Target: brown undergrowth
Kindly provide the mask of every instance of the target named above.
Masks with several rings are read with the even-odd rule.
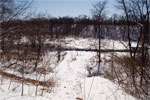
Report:
[[[140,99],[145,100],[146,98],[146,100],[150,98],[149,96],[150,92],[149,93],[150,88],[150,84],[149,86],[150,80],[150,76],[149,63],[148,59],[144,67],[142,64],[142,62],[140,56],[136,56],[135,58],[132,58],[127,55],[123,56],[115,56],[114,54],[114,56],[111,62],[110,61],[111,69],[110,76],[108,77],[113,77],[113,79],[112,80],[117,82],[118,83],[124,88],[126,92]]]

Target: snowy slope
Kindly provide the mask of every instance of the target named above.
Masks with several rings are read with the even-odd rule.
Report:
[[[0,100],[135,100],[137,99],[133,97],[124,92],[122,88],[121,88],[116,84],[115,84],[109,80],[101,77],[100,76],[94,77],[87,77],[88,71],[87,72],[87,67],[89,67],[90,59],[91,58],[96,55],[94,54],[96,53],[88,52],[83,52],[67,51],[67,53],[65,57],[54,70],[55,74],[56,85],[55,86],[52,90],[51,93],[44,93],[44,95],[42,96],[29,96],[31,95],[20,96],[20,92],[4,91],[7,90],[9,84],[6,82],[5,86],[1,86],[0,84]],[[32,89],[28,89],[28,91],[32,92]]]
[[[120,87],[108,80],[101,77],[86,77],[87,73],[86,68],[88,61],[89,63],[89,58],[91,58],[94,54],[95,53],[91,54],[84,52],[68,52],[67,56],[64,61],[60,64],[56,70],[58,71],[57,77],[59,77],[59,80],[58,80],[60,84],[58,86],[59,89],[56,92],[52,98],[52,100],[63,100],[61,99],[68,100],[76,100],[77,98],[81,98],[84,100],[136,100],[135,98],[130,96],[123,91]]]

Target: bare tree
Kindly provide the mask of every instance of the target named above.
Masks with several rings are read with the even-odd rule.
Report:
[[[6,22],[8,22],[18,18],[24,15],[21,14],[25,13],[25,12],[29,7],[32,3],[32,0],[0,0],[0,33],[1,43],[2,49],[4,52],[5,38],[5,34],[7,34],[12,30],[19,27],[19,25],[11,27],[12,28],[6,29],[5,28]]]
[[[148,84],[150,83],[146,83],[149,79],[150,81],[149,70],[149,60],[147,50],[149,43],[149,27],[150,9],[150,0],[117,0],[120,5],[119,6],[124,12],[126,19],[127,28],[128,40],[128,44],[130,51],[130,56],[135,64],[137,65],[132,65],[131,68],[132,75],[131,75],[136,92],[143,91],[145,91],[143,90],[149,87],[145,87],[147,86],[142,84],[144,83]],[[140,27],[139,36],[137,40],[137,45],[134,51],[134,53],[131,46],[131,22],[133,22],[138,26]],[[137,86],[138,81],[135,77],[136,73],[139,73],[140,79],[140,87]],[[138,55],[136,55],[138,49],[140,45],[141,47],[141,53],[138,53]],[[141,89],[138,89],[139,87]],[[137,58],[138,57],[140,58]]]
[[[131,43],[130,28],[131,21],[135,22],[135,23],[141,27],[140,35],[138,40],[137,42],[137,46],[134,52],[134,55],[131,54],[131,56],[135,56],[137,50],[139,46],[139,42],[142,41],[142,48],[144,48],[145,41],[146,42],[150,41],[149,40],[149,19],[150,15],[149,17],[150,11],[150,1],[148,0],[118,0],[119,5],[120,4],[119,8],[120,8],[124,11],[126,18],[127,25],[128,27],[127,34],[128,32],[128,37],[130,52],[132,52],[131,49]],[[142,50],[143,54],[141,55],[144,55],[144,49]]]
[[[96,74],[99,74],[101,59],[101,42],[102,28],[101,23],[104,19],[106,17],[105,12],[105,10],[107,2],[106,0],[104,1],[97,2],[94,6],[93,4],[93,7],[92,12],[93,18],[95,21],[95,22],[99,23],[95,25],[95,33],[98,33],[98,35],[97,35],[99,39],[99,45],[98,43],[99,47],[98,58],[99,59],[98,63],[99,61],[98,68],[98,73]]]

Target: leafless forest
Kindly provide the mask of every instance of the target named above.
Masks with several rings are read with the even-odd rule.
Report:
[[[41,95],[43,95],[45,91],[51,92],[51,90],[56,84],[54,77],[52,76],[46,77],[54,72],[53,68],[47,66],[56,66],[64,59],[65,55],[65,51],[73,50],[76,51],[96,52],[97,54],[95,58],[99,65],[103,63],[102,56],[103,53],[110,53],[110,59],[104,62],[109,64],[109,70],[101,74],[101,72],[91,74],[90,70],[88,70],[91,75],[89,76],[101,76],[107,78],[123,87],[126,92],[139,99],[146,100],[150,99],[150,29],[150,0],[117,0],[118,4],[117,8],[123,11],[125,13],[122,15],[115,14],[110,17],[106,17],[107,15],[105,10],[107,3],[106,1],[96,3],[93,7],[91,11],[93,17],[91,18],[85,15],[77,17],[70,17],[68,16],[56,18],[54,17],[47,17],[43,14],[38,14],[31,17],[33,12],[29,13],[28,11],[32,5],[32,0],[0,0],[0,85],[5,83],[5,79],[10,80],[8,89],[13,89],[10,87],[13,87],[12,83],[18,82],[21,86],[21,95],[24,96],[24,89],[26,84],[33,84],[36,88],[35,95],[37,95],[40,90]],[[98,41],[92,45],[94,47],[81,49],[77,47],[66,47],[62,44],[66,42],[62,40],[67,37],[71,37],[75,39],[84,38],[90,38],[95,39]],[[125,49],[116,50],[114,49],[103,49],[102,46],[104,45],[102,41],[104,39],[118,41],[123,44],[126,42]],[[48,60],[43,59],[49,51],[51,53]],[[124,53],[128,54],[120,56],[115,52]],[[134,42],[136,45],[134,46],[130,45]],[[33,78],[29,77],[34,74]],[[58,43],[54,43],[55,40]],[[14,89],[18,87],[13,88]]]

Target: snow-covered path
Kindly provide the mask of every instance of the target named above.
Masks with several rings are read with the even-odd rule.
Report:
[[[80,86],[79,83],[81,82],[79,82],[82,78],[83,74],[84,73],[82,71],[85,70],[85,67],[82,67],[86,65],[85,61],[84,61],[85,59],[79,57],[80,56],[82,55],[78,55],[78,52],[68,52],[64,60],[60,63],[56,69],[57,73],[56,77],[58,77],[57,83],[58,81],[58,87],[57,92],[54,98],[51,99],[54,100],[63,100],[61,99],[68,100],[77,100],[75,99],[81,95],[81,90],[79,86]],[[78,57],[81,59],[77,59]],[[82,72],[81,74],[80,72],[81,72]]]

